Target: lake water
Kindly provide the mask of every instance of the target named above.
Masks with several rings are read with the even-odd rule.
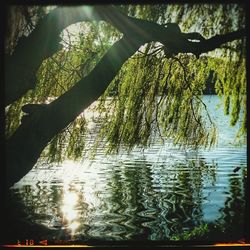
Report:
[[[233,145],[236,129],[229,126],[229,118],[223,115],[223,108],[215,109],[220,102],[217,96],[205,96],[204,100],[217,124],[219,133],[218,145],[210,150],[182,150],[167,143],[163,145],[157,142],[148,149],[142,151],[136,148],[132,153],[106,157],[101,150],[94,161],[86,160],[81,163],[67,161],[60,165],[53,164],[49,165],[44,164],[38,165],[31,171],[11,189],[11,194],[16,206],[12,206],[12,213],[16,220],[14,237],[19,240],[30,239],[40,240],[45,239],[56,242],[56,240],[78,240],[82,242],[90,240],[126,240],[158,240],[162,241],[171,239],[175,236],[191,230],[201,225],[207,224],[219,227],[224,233],[225,239],[240,238],[244,236],[245,183],[247,171],[247,149],[246,145]],[[221,240],[215,236],[208,240]]]

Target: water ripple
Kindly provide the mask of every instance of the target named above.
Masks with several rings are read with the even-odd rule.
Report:
[[[209,150],[181,150],[168,143],[163,145],[156,142],[152,147],[142,151],[138,148],[128,154],[106,157],[101,148],[96,159],[92,161],[84,160],[81,164],[68,161],[60,165],[56,164],[48,165],[44,164],[38,165],[33,169],[19,182],[14,185],[12,192],[16,206],[22,221],[46,226],[50,230],[45,234],[47,239],[52,239],[56,234],[60,239],[72,237],[80,239],[128,240],[133,239],[164,240],[173,235],[181,233],[185,230],[192,230],[195,226],[210,222],[234,225],[235,221],[242,221],[244,210],[244,183],[246,172],[246,145],[236,147],[228,143],[232,140],[233,129],[226,126],[226,121],[220,122],[219,127],[223,132],[219,134],[220,140],[216,148]],[[38,232],[30,230],[30,238]],[[221,118],[216,110],[213,114]]]

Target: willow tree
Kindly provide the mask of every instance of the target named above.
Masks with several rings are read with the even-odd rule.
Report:
[[[149,146],[157,130],[163,138],[170,138],[175,144],[191,147],[209,147],[216,143],[216,128],[202,100],[202,96],[207,84],[211,82],[211,71],[215,82],[215,92],[225,100],[225,114],[231,113],[231,124],[235,125],[239,121],[240,111],[244,112],[240,134],[246,133],[246,121],[245,24],[244,6],[236,4],[212,5],[197,4],[193,5],[125,5],[117,6],[103,5],[62,7],[16,6],[9,6],[8,11],[5,64],[6,154],[7,185],[11,186],[28,172],[42,155],[54,160],[61,160],[65,157],[76,159],[82,156],[85,145],[84,137],[87,127],[83,111],[98,99],[99,103],[96,108],[101,116],[101,123],[96,140],[96,146],[104,142],[108,152],[118,152],[120,148],[131,149],[136,145]],[[67,27],[76,22],[79,28],[76,36]]]

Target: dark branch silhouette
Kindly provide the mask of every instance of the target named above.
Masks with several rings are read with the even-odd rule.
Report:
[[[213,50],[223,44],[245,36],[245,30],[236,31],[223,35],[218,35],[207,40],[204,39],[201,34],[196,32],[188,33],[182,33],[178,25],[174,24],[160,25],[156,23],[127,16],[116,8],[111,6],[98,6],[86,6],[81,8],[77,7],[60,7],[55,9],[39,22],[36,27],[29,36],[20,40],[13,54],[5,56],[5,104],[8,105],[22,97],[28,90],[36,88],[36,73],[43,61],[61,49],[60,39],[59,35],[62,30],[72,24],[81,21],[99,21],[103,20],[111,24],[127,37],[133,37],[132,42],[144,44],[149,42],[156,41],[160,42],[165,45],[166,49],[170,57],[179,53],[192,53],[198,56],[203,53]],[[67,14],[67,18],[63,19],[61,18]],[[189,41],[191,40],[198,40],[199,42]]]

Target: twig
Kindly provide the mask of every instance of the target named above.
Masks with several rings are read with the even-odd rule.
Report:
[[[177,61],[178,61],[183,70],[184,74],[184,77],[185,85],[187,85],[187,89],[188,87],[191,92],[192,92],[192,88],[189,86],[186,76],[186,71],[184,66],[180,60],[179,58],[175,57],[173,58]],[[200,97],[194,92],[195,93],[193,93],[196,98],[201,102],[204,107],[206,111],[207,116],[209,119],[210,123],[214,125],[214,123],[213,123],[209,113],[207,109],[207,106],[206,105]],[[191,107],[193,110],[192,104],[193,106],[192,100],[191,98]],[[195,116],[193,112],[193,114],[196,121],[197,121],[196,117]],[[201,126],[200,122],[198,122],[200,126]]]

